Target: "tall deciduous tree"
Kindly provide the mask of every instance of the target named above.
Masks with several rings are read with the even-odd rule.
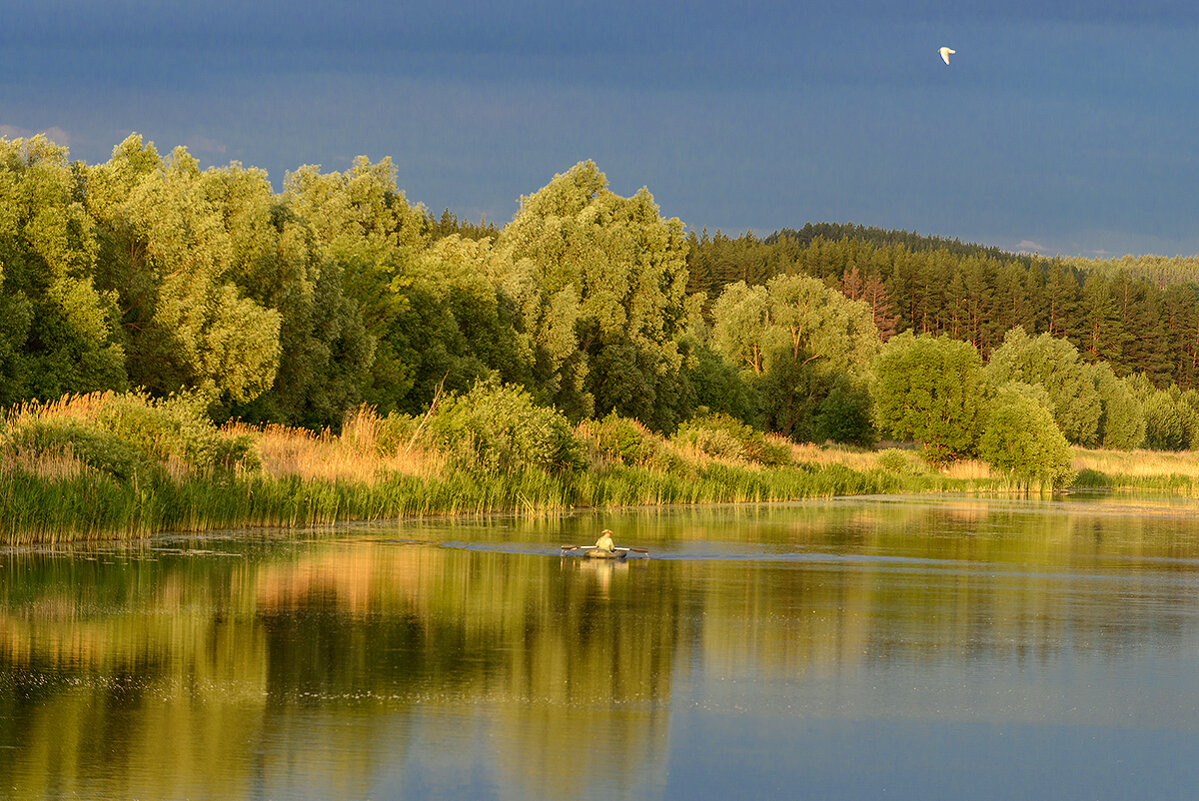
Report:
[[[0,277],[0,401],[9,403],[26,398],[55,398],[62,394],[125,387],[124,354],[115,332],[116,296],[97,287],[94,279],[98,248],[95,226],[84,205],[79,170],[67,163],[67,150],[50,142],[43,136],[11,141],[0,139]]]
[[[988,378],[995,387],[1012,382],[1021,382],[1043,387],[1048,395],[1057,424],[1067,439],[1074,443],[1090,445],[1096,444],[1096,435],[1102,410],[1099,395],[1086,364],[1080,360],[1077,349],[1066,340],[1052,337],[1047,333],[1030,338],[1021,326],[1008,332],[1001,346],[993,351],[987,367]]]
[[[1146,425],[1145,447],[1155,450],[1179,451],[1188,449],[1193,445],[1199,432],[1199,415],[1177,387],[1173,386],[1166,390],[1155,390],[1150,386],[1142,402]]]
[[[979,456],[995,469],[1009,474],[1027,489],[1032,485],[1056,489],[1066,486],[1074,475],[1071,465],[1072,453],[1048,406],[1048,398],[1042,388],[1016,382],[999,387],[993,400],[979,443]]]
[[[892,338],[884,345],[875,362],[871,391],[875,404],[875,420],[881,435],[922,442],[927,459],[937,464],[974,454],[985,417],[986,405],[986,384],[981,360],[976,349],[969,343],[928,335],[916,336],[906,332]]]
[[[217,187],[221,180],[212,170],[204,174],[186,150],[178,147],[165,162],[135,134],[115,149],[112,161],[89,170],[86,197],[90,213],[104,229],[105,244],[103,278],[120,299],[124,316],[129,374],[132,382],[160,395],[182,389],[196,390],[212,401],[247,402],[265,392],[274,381],[280,357],[280,314],[243,295],[232,276],[235,249]]]
[[[439,387],[448,392],[466,392],[479,380],[494,375],[504,382],[532,387],[532,352],[518,328],[521,322],[516,303],[491,279],[504,270],[488,239],[473,240],[451,235],[438,241],[417,259],[410,271],[411,282],[404,291],[410,302],[398,321],[400,356],[414,368],[414,389],[401,404],[402,409],[413,413],[424,407]]]
[[[676,219],[663,220],[649,192],[644,188],[628,199],[609,191],[606,178],[591,161],[580,163],[532,195],[522,198],[520,211],[501,233],[496,244],[508,266],[500,285],[517,301],[535,361],[539,393],[574,418],[614,411],[660,429],[672,429],[689,406],[689,394],[680,374],[684,357],[676,343],[685,328],[686,248],[682,223]]]
[[[348,410],[358,405],[373,353],[373,345],[363,325],[359,308],[343,291],[343,268],[328,256],[314,228],[273,194],[265,173],[235,164],[205,173],[210,195],[222,211],[232,243],[233,263],[230,276],[247,297],[280,314],[280,361],[273,385],[251,403],[235,405],[228,412],[244,420],[256,422],[270,421],[316,428],[340,426]]]
[[[749,286],[744,281],[728,285],[713,306],[712,345],[729,363],[748,371],[756,378],[762,378],[768,367],[767,354],[781,346],[781,339],[775,334],[772,340],[767,333],[774,330],[768,293],[764,286]]]
[[[416,382],[416,365],[404,355],[407,344],[406,322],[402,319],[411,306],[407,291],[416,260],[428,245],[429,220],[423,207],[409,204],[403,192],[397,188],[395,165],[387,158],[375,163],[360,155],[348,171],[321,173],[319,167],[306,164],[285,178],[282,201],[313,226],[327,256],[342,273],[345,295],[360,309],[363,323],[374,344],[373,360],[362,390],[362,399],[384,412],[411,406],[419,401],[409,397]]]
[[[1090,376],[1100,399],[1102,411],[1093,442],[1104,449],[1129,450],[1140,446],[1144,440],[1146,431],[1146,422],[1141,402],[1126,381],[1117,377],[1106,362],[1089,365]]]
[[[801,439],[814,439],[829,431],[847,431],[854,426],[833,425],[836,410],[860,409],[862,405],[848,402],[847,395],[864,395],[865,378],[880,343],[869,307],[863,301],[853,301],[814,278],[786,273],[771,279],[765,286],[750,287],[741,282],[729,286],[713,306],[712,344],[730,364],[738,365],[757,378],[767,424],[778,432]],[[821,404],[836,390],[836,408],[821,409]],[[817,416],[831,425],[815,426]],[[857,431],[852,438],[860,440],[868,435]]]

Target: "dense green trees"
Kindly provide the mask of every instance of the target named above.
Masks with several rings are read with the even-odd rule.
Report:
[[[504,229],[463,224],[447,212],[437,221],[398,190],[392,162],[358,159],[341,174],[305,165],[287,176],[282,194],[274,194],[264,173],[236,164],[205,170],[181,147],[165,158],[134,134],[114,149],[112,160],[92,167],[68,164],[66,151],[41,138],[0,143],[0,403],[108,388],[141,387],[156,397],[184,390],[199,392],[217,415],[319,427],[339,424],[347,409],[363,401],[381,410],[422,411],[439,389],[462,392],[488,376],[526,387],[540,402],[555,404],[573,419],[613,410],[667,430],[692,413],[693,399],[685,344],[686,245],[681,221],[663,219],[646,189],[626,199],[609,192],[604,175],[591,162],[581,163],[523,201],[520,213]]]
[[[87,207],[105,239],[99,283],[117,296],[120,305],[129,380],[157,394],[193,388],[214,401],[244,402],[260,396],[273,383],[279,363],[281,314],[246,297],[233,278],[235,260],[251,246],[230,231],[229,187],[224,174],[214,171],[201,172],[186,150],[178,149],[166,160],[159,159],[152,146],[143,146],[138,137],[131,137],[115,149],[112,161],[91,170],[86,183]],[[249,180],[266,180],[259,172]]]
[[[757,390],[763,421],[770,429],[803,440],[867,441],[870,435],[863,411],[870,365],[881,343],[867,303],[852,301],[812,277],[782,274],[761,286],[748,286],[742,281],[728,286],[712,306],[711,346],[729,363],[740,367]]]
[[[1069,340],[1087,362],[1107,361],[1120,378],[1143,371],[1157,387],[1174,381],[1184,389],[1199,386],[1199,278],[1194,259],[1128,258],[1105,262],[1016,255],[953,241],[879,229],[822,224],[782,231],[764,239],[748,234],[734,239],[720,234],[691,235],[689,286],[716,299],[725,286],[742,280],[751,285],[764,284],[777,274],[799,272],[839,287],[852,299],[863,299],[863,288],[873,287],[875,323],[885,338],[891,331],[942,334],[973,343],[985,359],[1017,324],[1032,336],[1044,333]]]
[[[1155,388],[1144,375],[1136,375],[1130,383],[1130,389],[1143,410],[1144,424],[1144,446],[1150,449],[1179,451],[1194,448],[1199,442],[1199,393],[1194,390],[1180,390],[1176,385],[1162,389]]]
[[[618,197],[594,162],[581,162],[524,199],[515,217],[505,226],[462,223],[448,210],[437,219],[403,195],[391,160],[356,159],[343,173],[303,165],[275,193],[264,172],[237,164],[203,170],[182,147],[165,156],[133,134],[102,165],[71,164],[65,150],[41,138],[0,142],[0,405],[100,389],[142,389],[154,399],[182,392],[201,399],[215,418],[334,428],[361,402],[387,413],[422,414],[440,392],[462,399],[482,385],[513,403],[553,407],[569,422],[615,414],[667,432],[696,415],[711,414],[803,441],[872,443],[877,435],[921,441],[934,462],[984,452],[1027,480],[1048,480],[1042,469],[1052,433],[1084,446],[1183,448],[1199,443],[1199,291],[1183,261],[1125,260],[1099,264],[1007,254],[958,242],[855,226],[815,225],[767,237],[686,234],[679,219],[664,219],[648,190]],[[1054,424],[1014,435],[1010,421],[1033,410],[1043,400]]]
[[[1129,450],[1138,447],[1145,441],[1146,422],[1141,402],[1127,381],[1117,378],[1108,364],[1100,363],[1089,366],[1090,377],[1099,395],[1101,410],[1093,443],[1104,449]]]
[[[84,206],[83,178],[78,168],[67,163],[67,151],[39,136],[28,140],[0,141],[0,271],[4,280],[0,296],[0,402],[9,403],[31,397],[49,398],[96,389],[117,389],[127,387],[124,365],[126,356],[114,325],[119,315],[116,295],[97,286],[94,278],[99,256],[97,225]]]
[[[386,412],[400,408],[416,409],[420,401],[408,398],[416,382],[417,367],[412,360],[412,333],[403,314],[411,307],[406,289],[410,284],[409,269],[427,245],[427,216],[422,207],[410,205],[395,183],[395,167],[388,158],[374,164],[360,156],[346,172],[321,173],[318,167],[306,165],[286,176],[281,202],[311,225],[325,257],[341,271],[343,292],[357,308],[372,351],[364,364],[370,369],[361,389],[362,400]]]
[[[1079,360],[1078,352],[1067,340],[1050,337],[1047,333],[1036,337],[1029,337],[1022,327],[1015,327],[1006,335],[1001,346],[993,351],[986,369],[988,379],[995,388],[1014,382],[1040,386],[1045,390],[1051,411],[1059,428],[1069,441],[1077,444],[1096,445],[1101,409],[1100,396],[1087,365]]]

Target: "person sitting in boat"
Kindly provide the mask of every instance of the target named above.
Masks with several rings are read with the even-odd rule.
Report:
[[[615,549],[614,543],[612,537],[612,532],[606,529],[602,531],[600,538],[597,541],[595,547],[598,550],[602,550],[608,552],[613,552]]]

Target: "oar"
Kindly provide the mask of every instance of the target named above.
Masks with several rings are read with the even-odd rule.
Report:
[[[612,550],[631,550],[635,554],[649,554],[650,552],[649,548],[637,548],[618,546]],[[595,550],[596,546],[562,546],[562,550]]]
[[[630,551],[638,553],[648,554],[649,550],[644,548],[628,547],[621,546],[613,549],[619,551]],[[596,549],[596,546],[592,545],[587,546],[569,545],[562,545],[561,550],[565,551],[578,549],[589,550]]]

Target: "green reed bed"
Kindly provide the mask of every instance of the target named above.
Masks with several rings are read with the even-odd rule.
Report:
[[[294,476],[278,479],[259,476],[233,479],[189,478],[182,481],[123,483],[94,471],[64,479],[50,479],[12,470],[0,477],[0,497],[5,511],[0,523],[0,541],[10,544],[116,538],[141,538],[160,531],[199,531],[246,526],[304,527],[346,520],[392,519],[427,514],[482,514],[502,512],[522,513],[567,508],[574,505],[574,482],[537,473],[509,476],[454,472],[445,477],[424,480],[408,476],[394,476],[368,484],[348,481],[306,481]]]
[[[160,531],[198,531],[246,526],[304,527],[346,520],[392,519],[429,514],[469,515],[499,513],[527,514],[581,507],[607,508],[636,505],[765,502],[895,491],[909,481],[878,470],[865,474],[837,465],[802,468],[755,469],[711,464],[694,475],[678,475],[622,466],[601,472],[555,474],[533,469],[511,474],[450,470],[443,476],[425,479],[398,474],[372,482],[304,480],[294,476],[276,479],[260,475],[233,477],[188,477],[178,482],[169,479],[123,482],[92,470],[66,479],[50,479],[11,469],[0,476],[0,493],[6,513],[0,523],[0,539],[8,543],[144,537]]]
[[[618,506],[719,503],[765,503],[862,494],[992,490],[993,481],[952,479],[936,475],[900,475],[881,469],[858,471],[840,464],[810,465],[764,468],[716,463],[705,466],[690,474],[665,473],[642,467],[615,466],[579,476],[575,505],[601,508]]]
[[[511,474],[450,469],[440,476],[427,478],[396,474],[371,482],[307,480],[294,476],[275,479],[263,475],[199,477],[123,482],[93,471],[58,481],[12,470],[0,476],[0,493],[6,513],[0,523],[0,540],[9,543],[145,537],[161,531],[200,531],[248,526],[296,528],[352,520],[394,519],[423,515],[533,514],[573,508],[612,508],[625,506],[724,503],[760,503],[867,494],[954,491],[1003,491],[995,481],[954,479],[933,475],[899,475],[880,469],[858,471],[839,464],[793,466],[772,468],[711,464],[684,475],[619,465],[602,470],[557,474],[534,468]]]
[[[103,475],[83,475],[51,479],[15,472],[4,476],[0,483],[0,500],[3,504],[4,514],[0,519],[0,536],[5,542],[15,544],[42,541],[88,539],[106,537],[118,532],[138,535],[146,533],[141,519],[142,499],[127,485],[123,486]]]
[[[1086,489],[1109,490],[1120,492],[1139,492],[1174,495],[1184,497],[1199,497],[1199,476],[1177,473],[1157,475],[1147,475],[1116,472],[1110,473],[1092,469],[1082,469],[1071,486],[1072,489]]]

